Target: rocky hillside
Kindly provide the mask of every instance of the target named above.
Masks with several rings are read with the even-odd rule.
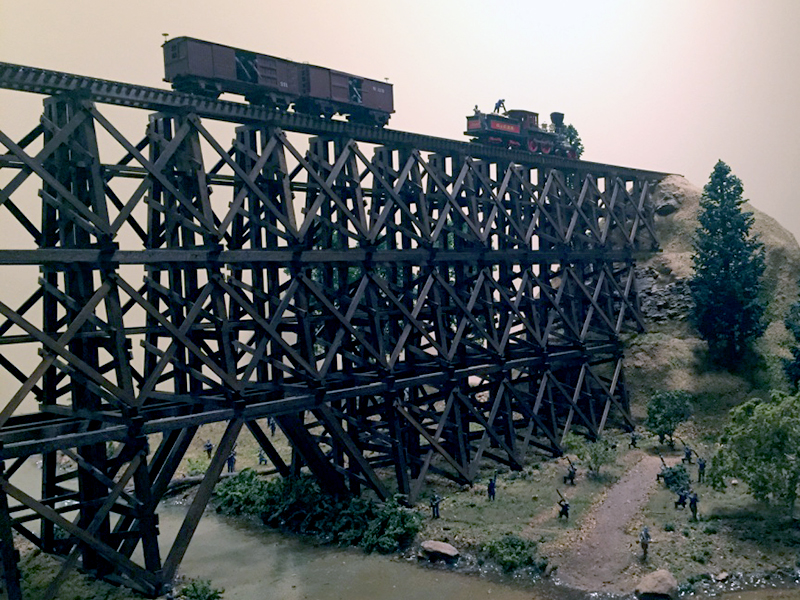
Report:
[[[748,397],[765,394],[770,389],[785,387],[780,358],[789,356],[788,348],[793,342],[782,321],[788,309],[797,298],[800,273],[800,247],[794,237],[773,218],[745,203],[745,209],[754,213],[754,231],[766,246],[766,268],[764,288],[769,301],[767,312],[769,327],[756,346],[761,359],[757,365],[742,365],[737,374],[713,368],[708,362],[706,345],[688,321],[688,311],[691,304],[687,282],[692,273],[692,240],[698,225],[697,218],[702,190],[680,176],[671,176],[660,184],[654,195],[658,213],[656,226],[662,250],[638,265],[638,281],[642,306],[648,325],[648,332],[630,337],[626,353],[628,381],[632,394],[634,416],[643,417],[647,398],[656,389],[680,389],[689,391],[698,397],[697,418],[713,428],[715,415]]]

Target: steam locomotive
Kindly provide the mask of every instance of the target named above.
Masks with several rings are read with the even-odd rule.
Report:
[[[329,118],[336,114],[346,116],[349,121],[380,126],[386,125],[393,111],[393,90],[391,84],[316,66],[247,51],[188,37],[178,37],[167,41],[163,46],[165,67],[165,79],[176,90],[216,99],[223,92],[243,95],[248,102],[285,110],[292,106],[295,111]]]
[[[556,112],[550,114],[551,126],[540,125],[538,113],[524,110],[509,110],[504,112],[482,113],[476,107],[473,115],[467,116],[467,129],[464,133],[476,142],[513,149],[522,149],[533,153],[550,154],[574,159],[577,158],[576,151],[568,142],[565,133],[564,114]]]

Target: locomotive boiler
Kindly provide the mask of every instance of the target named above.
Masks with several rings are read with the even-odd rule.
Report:
[[[393,111],[393,90],[391,84],[318,66],[297,62],[188,37],[178,37],[167,41],[163,46],[166,81],[172,84],[173,89],[215,99],[224,92],[245,96],[246,101],[282,110],[292,108],[297,112],[330,118],[336,114],[345,116],[349,121],[380,126],[386,125]]]

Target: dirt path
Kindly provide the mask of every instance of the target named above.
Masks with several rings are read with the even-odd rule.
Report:
[[[558,565],[557,579],[567,586],[594,592],[623,593],[632,592],[642,570],[640,559],[641,553],[638,543],[638,530],[631,530],[631,521],[644,506],[656,484],[656,476],[662,465],[658,457],[645,454],[616,484],[609,489],[604,499],[592,509],[559,553],[551,555],[554,564]]]

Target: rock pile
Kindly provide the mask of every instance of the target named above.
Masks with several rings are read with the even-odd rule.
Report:
[[[657,269],[653,267],[636,268],[636,283],[642,315],[647,319],[653,321],[682,320],[686,319],[690,313],[693,303],[688,283],[686,279],[676,279],[666,282]]]

